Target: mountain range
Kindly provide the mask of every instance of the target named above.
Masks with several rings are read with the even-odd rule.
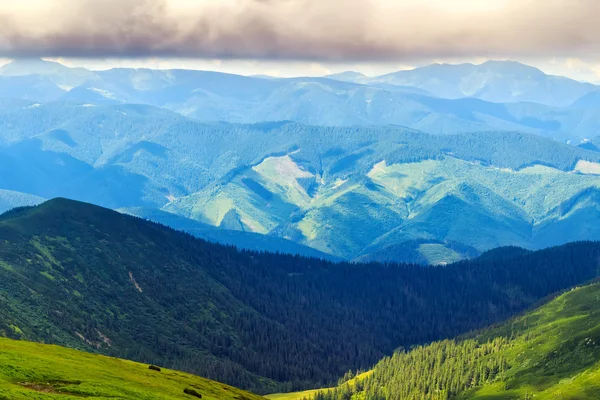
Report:
[[[119,68],[106,71],[90,71],[79,68],[69,68],[56,63],[39,60],[17,60],[0,68],[0,97],[17,98],[40,102],[59,101],[86,104],[146,104],[171,110],[195,119],[210,122],[253,123],[288,120],[311,125],[343,126],[391,124],[404,126],[435,134],[490,130],[516,130],[539,134],[563,141],[571,140],[578,142],[597,132],[597,107],[579,107],[590,102],[599,87],[563,78],[546,75],[535,68],[512,62],[490,62],[480,65],[436,65],[370,79],[356,79],[352,82],[339,80],[352,75],[345,74],[321,78],[302,78],[268,79],[205,71],[129,69]]]
[[[596,86],[589,83],[578,82],[564,77],[548,75],[536,68],[512,61],[488,61],[478,65],[469,63],[457,65],[449,64],[436,64],[411,70],[401,71],[370,78],[362,74],[349,72],[327,76],[328,78],[348,82],[364,84],[383,84],[417,88],[437,97],[450,99],[469,98],[476,98],[496,103],[515,102],[524,102],[544,104],[556,107],[564,107],[569,106],[588,93],[597,90]]]
[[[0,108],[0,156],[2,198],[21,198],[24,206],[33,200],[63,196],[112,208],[137,208],[155,216],[159,208],[172,214],[161,214],[174,224],[177,216],[230,231],[266,234],[283,240],[297,243],[345,260],[399,260],[438,264],[471,257],[496,246],[517,245],[535,249],[576,240],[597,239],[597,194],[600,153],[587,148],[568,145],[532,134],[496,131],[450,135],[431,135],[401,127],[317,127],[285,122],[244,125],[198,122],[167,110],[143,105],[83,105],[56,102],[37,105],[10,101]],[[260,249],[258,236],[249,234],[234,243],[243,248]],[[480,226],[476,234],[470,227],[474,225]]]
[[[205,71],[125,69],[91,71],[40,60],[17,60],[0,68],[0,209],[37,204],[47,198],[66,197],[128,212],[191,232],[205,239],[255,250],[270,250],[338,260],[408,261],[424,264],[442,264],[473,257],[497,246],[518,245],[532,249],[598,238],[598,199],[600,104],[596,86],[547,75],[537,69],[513,62],[490,62],[480,65],[437,65],[375,78],[350,73],[320,78],[278,78],[249,77]],[[509,94],[507,81],[519,87]]]

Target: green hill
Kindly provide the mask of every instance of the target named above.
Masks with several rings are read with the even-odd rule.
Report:
[[[0,399],[13,400],[29,399],[50,400],[85,398],[107,399],[111,398],[144,400],[191,399],[197,398],[183,392],[187,389],[192,389],[208,400],[258,400],[260,397],[223,384],[181,372],[164,369],[158,371],[149,369],[149,366],[125,360],[90,354],[57,346],[5,339],[0,339]]]
[[[487,399],[598,399],[600,395],[600,283],[571,290],[535,310],[513,319],[499,326],[465,338],[439,342],[405,351],[396,352],[393,356],[384,358],[359,385],[343,385],[333,390],[312,393],[313,397],[320,400],[349,398],[364,399],[433,399]]]
[[[36,207],[13,210],[0,217],[0,336],[51,343],[191,372],[260,393],[306,389],[332,384],[347,371],[367,368],[399,346],[409,346],[450,337],[506,319],[552,293],[597,277],[600,244],[582,242],[531,253],[514,253],[454,264],[441,268],[425,268],[415,265],[334,263],[323,260],[277,254],[249,252],[214,244],[154,223],[88,204],[58,198]]]

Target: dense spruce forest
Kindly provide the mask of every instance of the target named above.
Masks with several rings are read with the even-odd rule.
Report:
[[[597,399],[600,394],[599,378],[600,374],[600,311],[598,304],[600,293],[600,284],[596,283],[569,291],[537,309],[515,318],[502,325],[461,338],[442,341],[409,349],[402,349],[381,360],[368,374],[340,385],[334,389],[319,391],[314,396],[314,400],[347,400],[353,397],[368,400],[437,400],[458,399],[523,399],[544,398]]]
[[[57,198],[36,207],[16,209],[0,216],[0,334],[10,337],[57,344],[184,370],[258,392],[287,391],[329,384],[349,370],[366,369],[395,349],[447,338],[501,321],[531,306],[554,292],[597,278],[600,244],[586,241],[535,252],[523,252],[502,248],[475,260],[461,262],[445,267],[428,268],[407,264],[348,264],[286,255],[250,252],[207,242],[157,224],[92,205]]]

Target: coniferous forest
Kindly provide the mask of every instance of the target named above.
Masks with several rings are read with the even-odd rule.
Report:
[[[600,390],[598,385],[600,353],[600,311],[598,305],[600,290],[600,284],[596,283],[587,286],[574,288],[537,308],[497,326],[450,340],[446,340],[407,349],[399,349],[393,355],[384,358],[370,371],[346,382],[341,382],[335,389],[319,391],[312,397],[316,400],[347,400],[351,398],[409,400],[424,399],[428,400],[504,398],[518,399],[551,398],[596,399]]]

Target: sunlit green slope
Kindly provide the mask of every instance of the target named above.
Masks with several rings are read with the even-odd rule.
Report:
[[[600,284],[596,284],[571,290],[537,309],[500,326],[466,338],[437,342],[405,352],[401,351],[379,362],[368,377],[361,384],[353,386],[343,385],[335,390],[327,390],[314,395],[323,400],[348,398],[361,399],[433,399],[487,399],[600,399]]]
[[[259,400],[259,396],[216,382],[181,372],[163,369],[159,371],[151,370],[148,365],[120,359],[90,354],[57,346],[31,343],[0,338],[0,400],[39,399],[74,399],[79,398],[157,400],[193,399],[198,397],[183,392],[187,389],[193,390],[207,400]]]
[[[328,176],[302,170],[290,155],[268,158],[262,163],[238,172],[229,182],[212,186],[168,205],[166,209],[222,227],[234,215],[241,229],[284,237],[324,252],[352,260],[369,261],[401,260],[429,264],[442,264],[473,256],[495,247],[516,245],[533,249],[562,244],[566,241],[592,240],[600,236],[598,199],[600,191],[600,177],[593,168],[599,168],[600,164],[580,161],[566,170],[538,164],[521,168],[500,167],[446,155],[436,159],[394,163],[388,160],[366,157],[364,171],[355,168]]]

